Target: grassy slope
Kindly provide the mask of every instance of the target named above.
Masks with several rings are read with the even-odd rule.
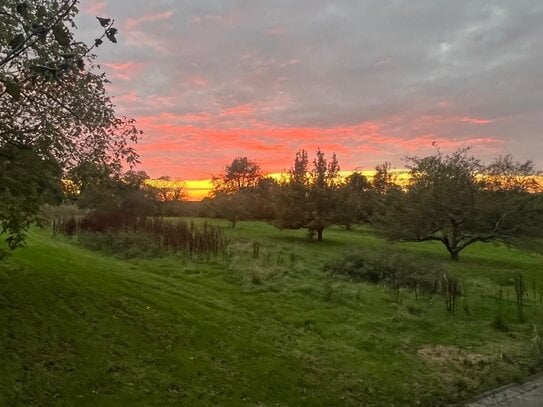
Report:
[[[228,262],[221,260],[199,263],[177,258],[124,261],[89,252],[60,239],[52,239],[47,231],[32,231],[27,248],[17,251],[7,264],[0,264],[0,405],[189,405],[346,406],[441,405],[528,374],[540,358],[537,349],[537,330],[542,328],[541,303],[527,303],[528,324],[515,324],[512,289],[505,288],[504,315],[512,330],[500,333],[491,326],[497,307],[494,297],[498,281],[507,280],[515,269],[525,272],[530,286],[543,287],[540,256],[484,244],[467,250],[460,263],[448,266],[464,279],[468,294],[455,318],[448,318],[440,297],[416,301],[411,293],[405,291],[401,305],[394,303],[385,287],[341,281],[321,272],[323,262],[342,252],[358,247],[394,247],[374,237],[369,231],[330,230],[322,244],[307,242],[302,231],[279,231],[262,223],[244,222],[232,232],[234,255]],[[442,248],[435,244],[401,245],[426,257],[447,258]],[[431,344],[444,345],[431,351],[428,359],[417,352]],[[254,240],[262,245],[258,259],[251,256]]]

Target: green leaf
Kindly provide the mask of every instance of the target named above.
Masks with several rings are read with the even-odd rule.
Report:
[[[106,27],[110,24],[111,20],[110,18],[95,17],[97,18],[99,22],[102,27]]]
[[[57,76],[57,70],[58,69],[40,65],[31,65],[30,68],[32,71],[38,74],[47,78],[49,78]]]
[[[12,50],[16,50],[22,47],[25,41],[25,38],[23,34],[17,34],[8,44]]]
[[[106,37],[113,43],[117,43],[116,35],[118,32],[116,28],[109,28],[106,32]]]
[[[14,99],[16,100],[20,99],[21,93],[20,88],[17,82],[14,80],[7,78],[3,80],[3,81],[6,88],[6,92]]]
[[[25,2],[21,3],[16,6],[17,13],[19,13],[23,18],[28,19],[29,17],[28,8],[28,4]]]
[[[78,58],[76,61],[76,67],[77,65],[78,69],[83,70],[85,68],[85,64],[83,59],[82,58]]]
[[[53,34],[55,38],[60,45],[64,47],[69,47],[70,45],[70,40],[67,29],[61,24],[58,24],[53,27]]]

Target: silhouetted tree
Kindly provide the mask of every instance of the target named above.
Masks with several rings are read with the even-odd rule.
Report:
[[[246,157],[237,157],[228,165],[225,168],[224,174],[218,177],[213,177],[214,188],[214,192],[221,192],[229,194],[249,188],[255,187],[260,179],[262,178],[260,167],[256,162]]]
[[[156,190],[157,195],[160,201],[164,203],[181,201],[185,199],[186,196],[184,183],[177,181],[172,181],[169,176],[161,176],[156,180],[152,183],[152,187]]]
[[[385,162],[380,164],[375,167],[375,173],[372,180],[372,186],[374,191],[378,193],[384,193],[388,192],[392,188],[396,188],[397,186],[390,162]]]

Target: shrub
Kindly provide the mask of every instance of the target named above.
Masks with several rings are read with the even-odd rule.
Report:
[[[439,276],[443,274],[442,266],[433,262],[423,261],[403,251],[392,252],[383,250],[379,251],[373,251],[361,250],[347,255],[328,263],[324,267],[324,271],[333,274],[346,276],[350,279],[372,283],[383,283],[395,287],[411,288],[418,292],[435,293],[439,287]]]

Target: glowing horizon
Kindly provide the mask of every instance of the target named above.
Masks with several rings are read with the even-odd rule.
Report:
[[[162,186],[167,187],[183,187],[185,194],[185,200],[190,201],[199,201],[204,198],[208,197],[213,188],[212,179],[188,180],[176,179],[172,178],[167,180],[161,179],[150,179],[146,181],[147,184],[154,187],[158,187]],[[371,180],[376,172],[375,170],[353,170],[347,171],[340,171],[340,177],[343,181],[347,177],[357,171]],[[288,172],[276,172],[265,174],[264,177],[272,178],[279,181],[288,176]],[[402,174],[405,174],[407,170],[403,169],[391,169],[391,171],[400,182],[405,181],[406,177]]]
[[[182,187],[185,193],[184,200],[189,201],[199,201],[209,196],[213,188],[213,184],[211,179],[192,180],[168,179],[170,180],[156,179],[150,179],[145,182],[151,186]],[[393,177],[393,181],[399,185],[406,186],[410,180],[409,170],[402,168],[392,168],[390,171]],[[360,173],[366,177],[371,181],[377,170],[351,170],[349,171],[340,171],[340,178],[343,180],[350,175],[356,172]],[[267,173],[263,177],[268,177],[280,181],[288,177],[288,173],[284,172]],[[539,185],[539,192],[543,191],[543,174],[538,174],[533,176],[537,181]]]

